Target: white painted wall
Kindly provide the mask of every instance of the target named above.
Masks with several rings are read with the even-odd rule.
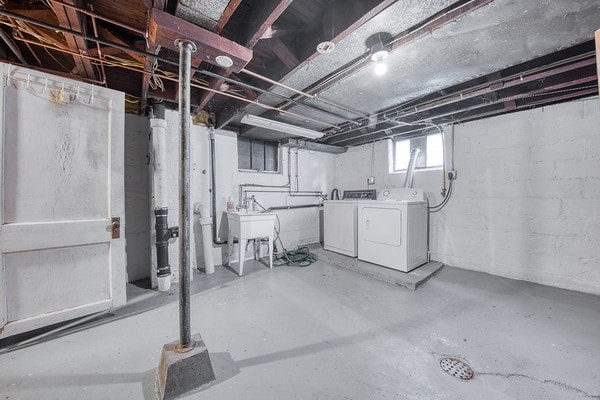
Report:
[[[238,206],[239,185],[247,183],[284,186],[287,182],[288,148],[280,148],[279,157],[279,173],[259,173],[238,171],[237,136],[234,132],[216,130],[217,166],[217,218],[219,222],[218,231],[221,240],[227,240],[227,227],[225,211],[227,199],[230,195]],[[293,249],[303,244],[320,242],[320,221],[318,208],[301,209],[277,211],[281,224],[281,240],[286,248]],[[192,147],[192,205],[199,203],[210,204],[210,152],[209,132],[207,128],[192,125],[191,137]],[[299,154],[299,190],[321,190],[326,193],[333,187],[335,166],[335,155],[301,150]],[[178,201],[178,112],[166,110],[168,146],[169,216],[170,224],[177,225]],[[318,197],[292,197],[285,193],[252,193],[264,207],[285,205],[318,204]],[[195,255],[192,267],[203,266],[203,253],[200,227],[197,215],[194,215],[194,230]],[[216,265],[221,265],[227,252],[224,246],[212,246]],[[178,254],[176,241],[174,246],[170,246],[170,263],[176,277]],[[292,150],[292,160],[293,176],[296,171],[295,150]],[[246,256],[252,257],[251,247]]]
[[[131,282],[150,277],[150,259],[151,249],[150,230],[154,226],[149,217],[151,213],[149,196],[150,192],[149,163],[149,120],[141,116],[126,114],[125,119],[125,196],[125,211],[127,218],[127,224],[125,229],[127,260],[127,269],[128,281]]]
[[[432,217],[431,249],[433,258],[454,266],[579,291],[600,294],[600,109],[599,100],[595,98],[525,111],[455,126],[455,164],[458,174],[452,198],[444,210]],[[371,144],[350,149],[348,153],[337,156],[335,186],[344,189],[366,188],[366,179],[371,173]],[[374,174],[377,188],[402,186],[405,174],[390,174],[388,168],[388,141],[375,144]],[[432,204],[439,202],[442,176],[441,170],[416,172],[413,186],[425,188]],[[450,128],[446,126],[447,146],[451,139]]]

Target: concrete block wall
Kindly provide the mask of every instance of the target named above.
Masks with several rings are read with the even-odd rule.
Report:
[[[150,257],[151,231],[154,227],[151,218],[150,206],[151,186],[148,166],[145,175],[140,164],[149,150],[150,133],[148,119],[129,115],[126,126],[128,142],[125,149],[131,165],[126,185],[128,195],[129,213],[136,216],[141,213],[148,215],[145,227],[142,220],[134,219],[139,223],[127,233],[131,276],[150,276],[151,266],[156,261]],[[238,171],[237,136],[233,131],[216,130],[217,165],[217,215],[219,239],[227,240],[226,203],[230,196],[237,206],[239,204],[239,184],[284,185],[288,182],[288,148],[279,148],[279,171],[275,173],[263,173]],[[210,152],[209,132],[207,128],[192,125],[191,132],[191,170],[192,183],[191,187],[192,207],[202,203],[210,205]],[[318,208],[301,209],[277,211],[281,228],[281,239],[285,248],[294,249],[300,245],[320,242],[320,212]],[[298,189],[303,190],[330,191],[334,183],[335,155],[301,150],[298,153]],[[179,149],[178,132],[178,112],[166,110],[167,129],[169,225],[178,225],[178,153]],[[253,193],[259,203],[266,207],[287,205],[318,204],[318,197],[293,197],[284,192],[270,193]],[[199,215],[193,216],[192,243],[192,267],[202,267],[204,262]],[[178,274],[178,244],[176,240],[170,248],[170,263],[176,281]],[[212,250],[216,265],[221,265],[226,259],[227,252],[225,246],[213,246]],[[296,150],[291,150],[292,180],[295,189],[296,161]],[[254,250],[250,245],[246,258],[251,258]],[[235,251],[234,262],[237,262],[237,248]],[[147,239],[147,245],[143,246],[143,238]],[[266,252],[266,243],[261,250]]]
[[[335,177],[335,155],[324,153],[300,150],[297,155],[295,149],[288,153],[288,148],[279,148],[279,171],[275,173],[263,173],[242,171],[238,171],[237,144],[237,134],[229,131],[216,130],[217,178],[216,196],[218,228],[220,240],[226,240],[228,229],[225,212],[227,200],[230,196],[235,204],[239,205],[239,184],[250,184],[282,186],[288,182],[288,157],[291,156],[292,178],[292,185],[295,190],[296,158],[298,156],[298,188],[302,191],[322,191],[326,193],[332,188]],[[301,245],[320,242],[320,212],[318,208],[304,208],[302,209],[282,210],[276,211],[281,227],[280,237],[284,247],[291,250]],[[193,163],[197,169],[196,188],[191,188],[195,194],[194,203],[210,204],[210,181],[209,134],[208,129],[201,127],[193,127],[193,136],[197,138],[197,148],[193,154]],[[248,195],[254,195],[259,203],[265,207],[310,204],[319,204],[318,196],[290,196],[285,189],[280,189],[284,192],[248,192]],[[199,265],[204,262],[199,222],[195,220],[195,227],[198,237],[196,241],[196,252]],[[215,265],[220,265],[226,257],[226,248],[214,246]],[[247,258],[252,257],[252,249],[248,248]],[[237,249],[234,258],[237,263]],[[271,190],[269,189],[257,188],[257,190]]]
[[[150,277],[150,232],[151,222],[148,216],[151,212],[149,196],[150,191],[149,162],[149,123],[147,118],[134,115],[126,114],[125,119],[125,161],[124,165],[125,173],[125,211],[127,218],[125,229],[127,261],[127,273],[129,283]]]
[[[600,294],[600,150],[600,103],[594,98],[525,111],[454,126],[454,161],[458,176],[451,201],[441,212],[431,215],[431,249],[433,258],[454,266],[537,283],[596,294]],[[371,144],[355,148],[337,158],[336,185],[343,189],[351,189],[364,182],[371,169]],[[388,168],[388,142],[375,144],[375,173],[377,188],[401,187],[405,174],[390,174]],[[424,188],[432,204],[440,202],[441,170],[416,172],[414,186]],[[445,127],[447,149],[451,140],[450,127]],[[365,171],[365,177],[356,175],[355,170]]]

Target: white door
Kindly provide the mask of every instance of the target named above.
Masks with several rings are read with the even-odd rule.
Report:
[[[124,102],[122,93],[22,68],[1,64],[3,78],[0,99],[0,257],[0,338],[112,308],[124,304],[126,279],[125,266],[123,159]],[[112,218],[120,218],[120,237],[113,239]]]

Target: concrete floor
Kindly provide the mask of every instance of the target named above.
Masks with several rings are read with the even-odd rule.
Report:
[[[600,298],[446,267],[416,292],[384,282],[321,261],[307,268],[279,267],[271,271],[261,265],[248,265],[248,272],[242,279],[220,266],[210,278],[199,275],[196,279],[219,283],[192,296],[192,332],[201,333],[211,354],[218,381],[185,397],[191,399],[485,399],[600,399]],[[129,313],[113,320],[30,346],[0,354],[0,399],[154,399],[154,373],[162,345],[178,338],[178,309],[173,296],[161,295],[157,308],[138,313]],[[455,356],[467,361],[475,371],[474,379],[465,383],[443,373],[438,363],[443,356]],[[137,292],[138,304],[152,301],[156,294],[146,297]]]

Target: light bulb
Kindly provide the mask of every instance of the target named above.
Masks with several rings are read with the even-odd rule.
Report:
[[[382,62],[377,62],[379,63],[375,63],[374,68],[374,73],[379,76],[383,75],[385,74],[387,70],[387,66],[386,64]]]

